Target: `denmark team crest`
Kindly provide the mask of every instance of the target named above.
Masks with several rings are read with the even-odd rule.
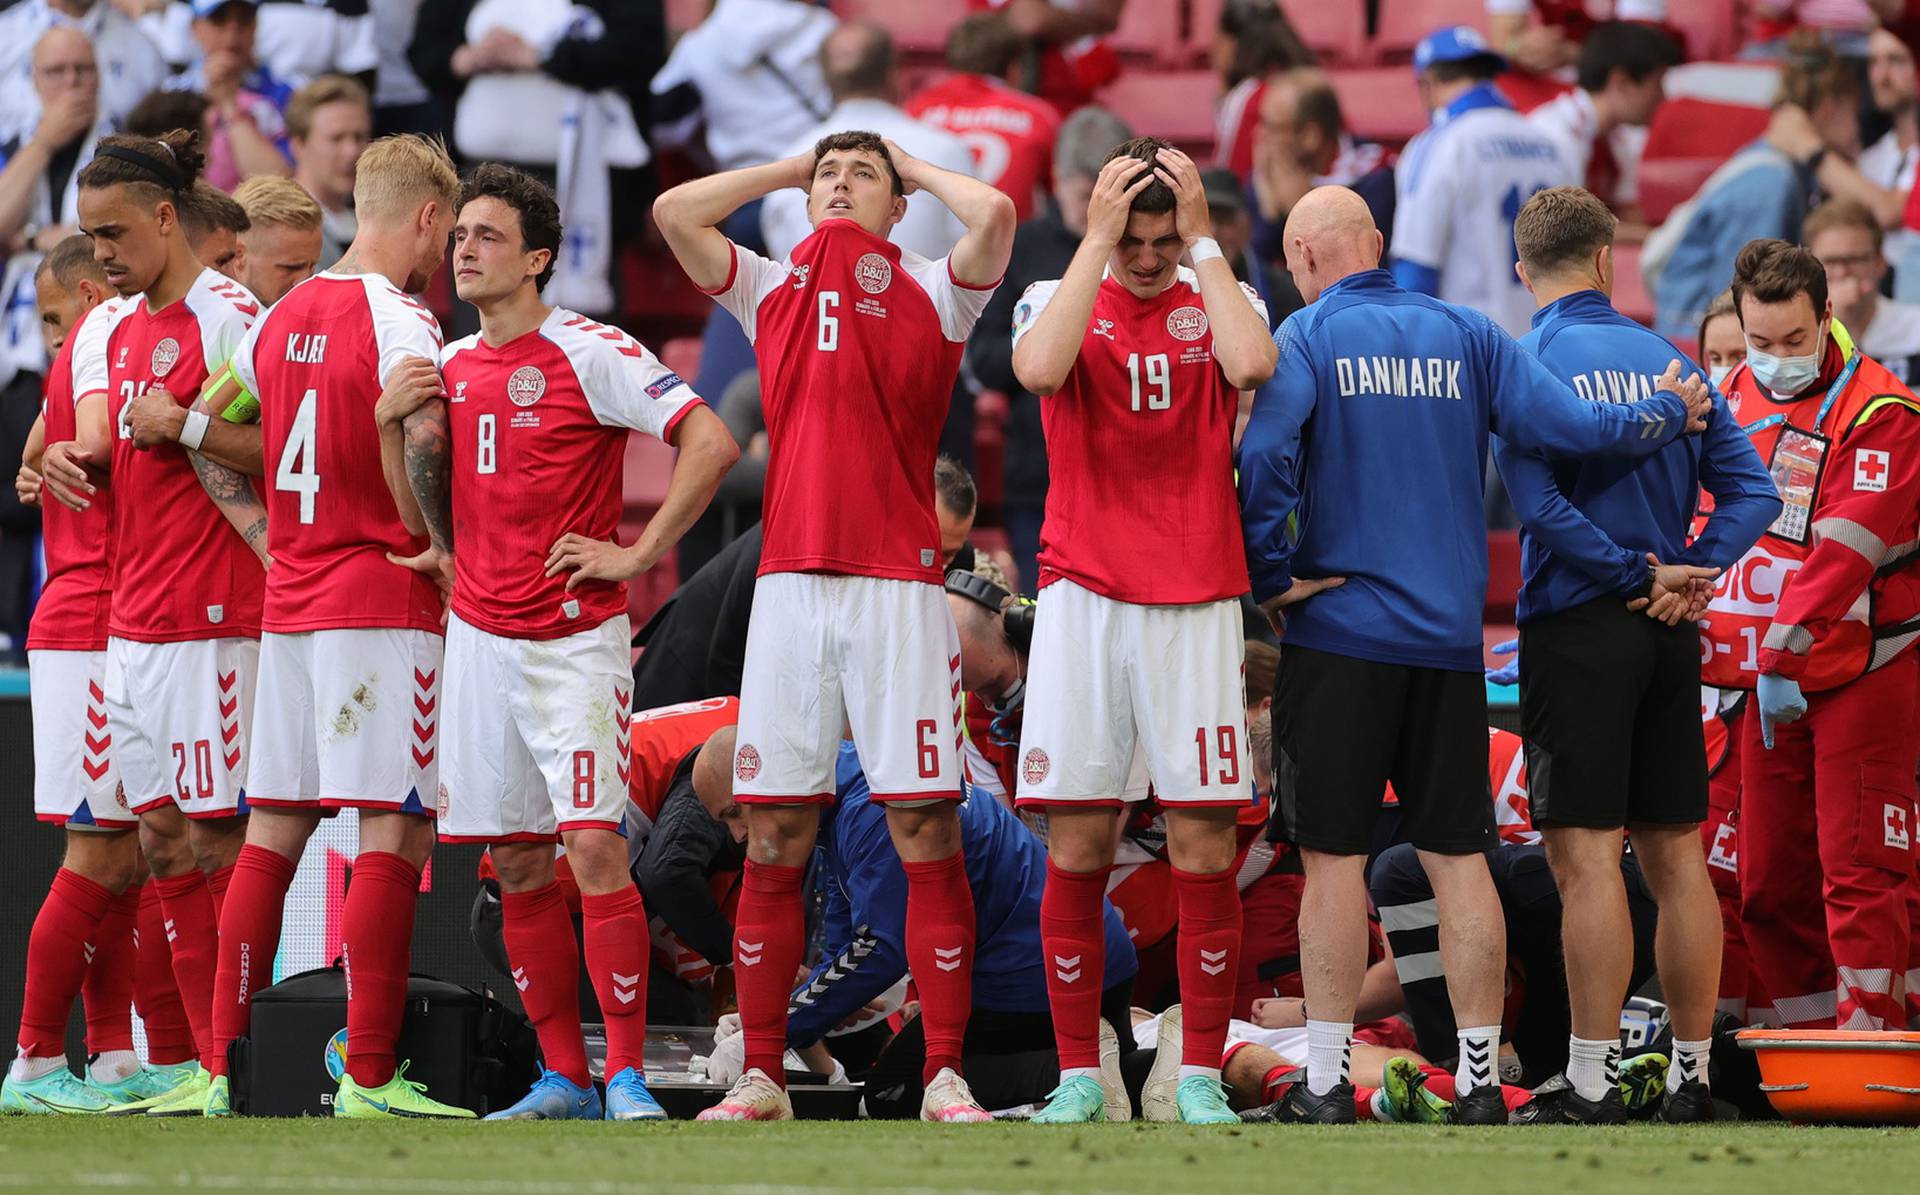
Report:
[[[869,252],[858,259],[854,267],[854,276],[857,283],[866,293],[877,295],[883,292],[890,286],[892,278],[892,266],[886,257],[875,252]]]
[[[543,374],[537,367],[529,365],[519,368],[509,377],[506,389],[509,400],[517,407],[530,407],[542,397],[546,388],[546,380]]]
[[[1046,751],[1036,747],[1028,750],[1022,762],[1022,777],[1028,784],[1037,785],[1045,780],[1050,770],[1050,761]]]
[[[1208,330],[1208,320],[1204,310],[1195,306],[1183,306],[1171,312],[1167,318],[1166,325],[1168,333],[1178,340],[1191,342],[1200,339]]]
[[[749,744],[741,744],[736,753],[735,770],[737,780],[750,781],[757,777],[761,769],[761,758],[756,748]]]
[[[158,342],[153,348],[150,363],[150,371],[155,378],[164,378],[176,364],[180,354],[180,344],[175,338],[167,337]]]

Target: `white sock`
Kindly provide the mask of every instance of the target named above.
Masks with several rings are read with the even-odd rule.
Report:
[[[90,1064],[89,1073],[93,1081],[103,1083],[114,1083],[127,1079],[141,1070],[141,1064],[136,1054],[131,1049],[101,1052]]]
[[[1687,1041],[1676,1038],[1673,1043],[1673,1053],[1667,1078],[1667,1090],[1672,1091],[1685,1081],[1696,1081],[1703,1085],[1709,1085],[1709,1062],[1711,1039]]]
[[[1306,1025],[1309,1035],[1308,1058],[1308,1089],[1311,1094],[1324,1095],[1349,1078],[1351,1046],[1354,1027],[1352,1022],[1337,1023],[1308,1019]]]
[[[10,1067],[10,1077],[16,1081],[28,1081],[40,1078],[66,1065],[65,1054],[47,1057],[16,1056]]]
[[[1455,1074],[1456,1098],[1462,1097],[1481,1087],[1495,1084],[1497,1059],[1501,1027],[1496,1025],[1457,1029],[1459,1056]]]
[[[1076,1067],[1074,1068],[1063,1068],[1060,1072],[1060,1081],[1064,1083],[1068,1080],[1077,1077],[1085,1077],[1099,1082],[1101,1078],[1100,1067]]]
[[[1571,1035],[1566,1075],[1575,1092],[1584,1099],[1595,1101],[1602,1099],[1609,1088],[1617,1087],[1620,1044],[1617,1038],[1588,1040]]]
[[[1189,1078],[1198,1077],[1208,1078],[1217,1082],[1221,1081],[1222,1072],[1221,1068],[1182,1064],[1179,1069],[1179,1080],[1183,1082]]]

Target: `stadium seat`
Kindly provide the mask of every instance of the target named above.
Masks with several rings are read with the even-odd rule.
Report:
[[[665,0],[666,25],[670,31],[681,32],[691,29],[703,22],[713,4],[713,0]]]
[[[664,366],[684,379],[691,379],[698,374],[702,346],[699,338],[683,336],[666,340],[659,345],[657,355]],[[719,401],[716,395],[714,402]]]
[[[1470,25],[1485,32],[1487,25],[1485,0],[1381,0],[1373,50],[1383,61],[1410,62],[1414,47],[1428,34],[1441,27],[1459,24]],[[1321,0],[1330,8],[1338,0]]]
[[[1645,218],[1654,225],[1666,220],[1675,207],[1695,194],[1708,177],[1744,145],[1762,134],[1769,117],[1767,109],[1683,97],[1666,101],[1654,116],[1640,168],[1640,201]]]
[[[1678,30],[1684,38],[1687,58],[1691,61],[1709,60],[1731,55],[1738,49],[1739,39],[1736,20],[1736,0],[1686,0],[1685,3],[1670,5],[1667,24]]]
[[[1635,244],[1616,244],[1614,249],[1615,281],[1613,296],[1614,305],[1621,314],[1650,326],[1656,313],[1654,300],[1643,280],[1640,269],[1642,246]]]
[[[635,245],[618,258],[623,306],[618,322],[647,345],[662,344],[673,337],[698,334],[714,305],[696,290],[665,247]]]
[[[1183,35],[1181,5],[1171,0],[1136,0],[1124,7],[1117,29],[1104,40],[1117,53],[1131,59],[1150,61],[1171,66],[1185,65],[1192,60],[1189,43]]]
[[[1328,65],[1366,64],[1372,60],[1367,38],[1364,5],[1333,0],[1280,0],[1280,6],[1296,33]],[[1212,0],[1213,22],[1205,26],[1200,25],[1199,11],[1203,4],[1196,4],[1193,39],[1203,44],[1213,36],[1214,27],[1217,23],[1220,0]]]
[[[1485,604],[1484,621],[1490,624],[1511,624],[1514,620],[1514,612],[1522,577],[1520,544],[1518,530],[1496,530],[1488,532],[1488,548],[1489,568]]]
[[[970,13],[966,0],[835,0],[830,7],[844,20],[861,19],[885,27],[891,32],[898,48],[906,53],[936,55],[943,54],[949,32]]]
[[[1427,126],[1427,117],[1419,98],[1414,77],[1405,67],[1338,70],[1329,73],[1329,80],[1338,98],[1347,128],[1356,137],[1400,145]]]
[[[1162,137],[1200,161],[1211,156],[1216,135],[1213,113],[1220,86],[1218,77],[1210,71],[1200,70],[1154,72],[1128,71],[1099,93],[1098,100],[1141,134]]]

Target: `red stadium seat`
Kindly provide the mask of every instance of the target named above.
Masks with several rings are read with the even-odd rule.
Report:
[[[887,28],[892,34],[898,48],[908,53],[943,54],[949,33],[970,11],[967,0],[835,0],[830,7],[844,20],[865,20]]]
[[[698,337],[676,337],[661,343],[656,354],[664,366],[684,379],[693,379],[699,371],[702,344]],[[718,395],[712,400],[717,403]]]
[[[1488,532],[1489,568],[1484,617],[1487,623],[1512,623],[1522,576],[1519,532],[1514,530]]]
[[[691,29],[702,23],[713,6],[714,0],[665,0],[666,27],[671,31],[680,32]]]
[[[1436,29],[1457,24],[1471,25],[1484,33],[1487,28],[1485,0],[1381,0],[1373,51],[1386,61],[1408,62],[1417,43]],[[1335,0],[1322,0],[1330,5]]]
[[[1688,61],[1699,61],[1731,56],[1739,47],[1739,34],[1736,21],[1736,0],[1687,0],[1683,3],[1670,5],[1667,23],[1683,34]]]
[[[1643,280],[1640,269],[1642,246],[1635,244],[1616,244],[1614,251],[1615,268],[1614,305],[1621,314],[1650,326],[1655,316],[1655,303]]]
[[[1344,3],[1339,0],[1280,0],[1280,6],[1296,33],[1328,65],[1364,64],[1370,62],[1371,55],[1367,40],[1365,6],[1357,3]],[[1213,0],[1213,22],[1204,26],[1200,23],[1199,10],[1202,5],[1195,5],[1194,41],[1204,44],[1212,38],[1218,20],[1219,0]]]
[[[1189,47],[1183,33],[1181,5],[1171,0],[1134,0],[1124,6],[1118,28],[1104,40],[1115,52],[1127,57],[1172,65],[1183,65],[1190,60]]]
[[[1358,69],[1330,72],[1329,80],[1338,98],[1347,129],[1356,137],[1400,145],[1427,126],[1427,119],[1412,72],[1404,67]]]
[[[1158,136],[1171,142],[1200,161],[1211,156],[1216,135],[1213,113],[1221,83],[1213,72],[1201,70],[1156,72],[1131,70],[1100,92],[1097,100],[1142,134]]]
[[[1640,167],[1640,203],[1646,219],[1655,225],[1665,220],[1676,206],[1693,196],[1708,177],[1736,152],[1763,132],[1770,117],[1766,109],[1683,97],[1667,100],[1655,114]]]

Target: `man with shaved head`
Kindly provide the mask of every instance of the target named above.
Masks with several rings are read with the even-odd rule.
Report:
[[[1403,289],[1379,265],[1383,241],[1363,200],[1348,188],[1322,186],[1294,205],[1285,230],[1286,263],[1308,305],[1281,324],[1276,373],[1258,392],[1241,448],[1239,486],[1253,597],[1286,637],[1272,709],[1277,785],[1273,837],[1298,846],[1307,880],[1299,924],[1309,1035],[1308,1079],[1260,1115],[1268,1119],[1337,1122],[1354,1119],[1349,1069],[1354,1014],[1366,961],[1366,860],[1386,783],[1398,793],[1404,828],[1433,884],[1460,1049],[1453,1119],[1461,1123],[1503,1123],[1507,1115],[1495,1081],[1506,935],[1483,854],[1495,840],[1484,752],[1481,611],[1487,580],[1481,477],[1490,433],[1554,455],[1644,455],[1705,424],[1709,392],[1700,380],[1680,381],[1677,360],[1646,400],[1630,405],[1582,401],[1481,313]]]

